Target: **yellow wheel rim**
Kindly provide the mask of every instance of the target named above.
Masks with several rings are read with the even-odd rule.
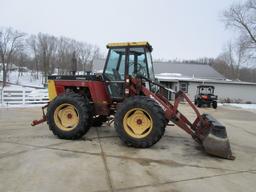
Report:
[[[54,121],[58,128],[64,131],[70,131],[72,130],[78,125],[79,121],[79,116],[76,108],[71,104],[65,103],[60,105],[59,105],[54,112]]]
[[[123,119],[123,123],[124,129],[128,135],[134,138],[143,138],[147,136],[152,130],[153,126],[153,122],[151,117],[148,112],[141,108],[133,108],[126,113]]]

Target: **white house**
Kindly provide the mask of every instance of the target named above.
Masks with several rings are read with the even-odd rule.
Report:
[[[154,66],[156,77],[163,84],[172,89],[176,90],[182,90],[187,93],[189,97],[193,100],[196,93],[197,86],[203,84],[211,85],[215,86],[215,93],[217,94],[220,101],[225,101],[229,100],[233,102],[251,102],[256,103],[256,83],[239,81],[232,81],[227,79],[216,71],[210,66],[205,64],[180,63],[162,62],[156,62]]]

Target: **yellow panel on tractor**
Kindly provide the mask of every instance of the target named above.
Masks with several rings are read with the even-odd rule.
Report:
[[[111,43],[107,44],[107,48],[116,47],[120,47],[135,46],[150,46],[150,45],[147,41],[143,41],[141,42],[123,42]]]
[[[54,99],[57,95],[55,84],[54,80],[48,80],[48,93],[49,99],[50,101]]]

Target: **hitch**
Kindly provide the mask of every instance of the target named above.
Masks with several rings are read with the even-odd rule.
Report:
[[[41,119],[37,120],[33,120],[31,124],[31,126],[35,126],[44,122],[47,120],[47,117],[44,110],[46,109],[44,108],[47,108],[49,104],[48,102],[47,105],[43,106],[42,109],[42,113],[43,115]]]

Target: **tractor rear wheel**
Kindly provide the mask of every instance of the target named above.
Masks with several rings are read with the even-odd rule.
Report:
[[[115,123],[115,128],[120,138],[123,142],[129,146],[140,148],[145,148],[149,147],[153,145],[159,141],[163,135],[165,131],[166,122],[164,112],[160,106],[153,100],[148,97],[142,96],[134,96],[125,100],[117,110],[115,116],[114,125]]]
[[[90,115],[90,105],[88,99],[79,95],[75,93],[68,93],[58,96],[52,101],[50,103],[47,110],[47,121],[49,128],[53,133],[55,135],[62,139],[67,139],[72,140],[81,138],[89,129],[91,124]]]

